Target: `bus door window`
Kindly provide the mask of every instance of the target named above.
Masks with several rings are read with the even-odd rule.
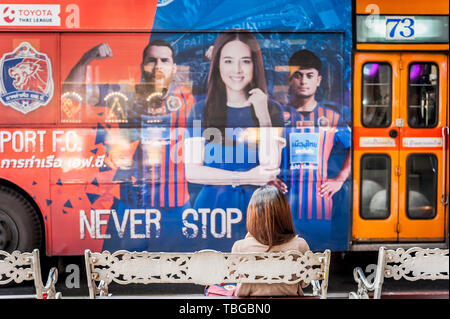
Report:
[[[390,178],[391,174],[390,170],[391,164],[390,156],[383,154],[366,154],[361,159],[361,182],[362,188],[360,194],[360,214],[363,219],[387,219],[390,215]]]
[[[409,126],[415,128],[424,128],[435,127],[437,124],[438,116],[437,112],[438,82],[438,66],[434,63],[428,63],[412,63],[409,68],[408,85],[408,107],[407,114]]]
[[[436,156],[432,154],[411,154],[407,159],[407,186],[406,210],[408,218],[415,219],[430,219],[436,217],[436,205],[438,162]]]
[[[367,127],[388,127],[391,123],[391,116],[392,98],[391,94],[392,90],[392,72],[391,65],[387,63],[372,62],[364,64],[363,69],[362,98],[362,124]]]

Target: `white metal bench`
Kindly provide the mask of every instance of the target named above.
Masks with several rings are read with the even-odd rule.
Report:
[[[58,276],[57,268],[53,267],[50,269],[46,285],[44,286],[42,281],[40,259],[38,249],[34,249],[32,253],[26,252],[22,253],[19,251],[15,251],[11,253],[0,250],[0,286],[8,284],[13,282],[18,283],[29,280],[34,280],[34,284],[36,291],[35,299],[57,299],[61,298],[61,293],[57,293],[55,286]]]
[[[120,250],[113,253],[106,251],[96,253],[86,249],[85,257],[89,295],[93,299],[99,296],[111,296],[108,291],[108,285],[112,282],[124,285],[134,283],[142,284],[159,283],[187,283],[203,285],[210,285],[222,283],[282,283],[293,284],[302,281],[309,284],[312,282],[314,295],[323,299],[327,298],[328,274],[331,254],[329,250],[322,252],[315,253],[308,251],[303,254],[297,251],[262,253],[225,253],[213,250],[203,250],[191,253],[135,252]]]
[[[426,279],[426,280],[449,279],[449,249],[427,249],[416,247],[405,250],[401,248],[394,250],[389,250],[384,247],[380,247],[378,254],[378,258],[377,267],[373,284],[368,281],[360,267],[356,267],[353,272],[354,278],[358,286],[357,292],[350,292],[349,299],[369,299],[369,292],[373,292],[373,299],[380,299],[381,297],[384,278],[392,278],[396,280],[403,279],[410,281]]]

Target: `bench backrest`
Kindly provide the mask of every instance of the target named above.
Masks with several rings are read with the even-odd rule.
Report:
[[[4,285],[12,282],[21,283],[28,280],[35,280],[36,263],[35,261],[37,257],[34,253],[23,253],[16,251],[9,253],[5,251],[0,251],[0,285]]]
[[[384,278],[393,278],[396,280],[403,278],[410,281],[413,281],[425,279],[431,280],[442,279],[449,279],[449,249],[434,249],[414,247],[407,250],[400,248],[393,250],[380,250],[380,254],[384,252],[385,267],[384,265]]]
[[[57,272],[56,268],[52,268],[50,271],[48,280],[46,285],[44,286],[42,281],[41,272],[40,258],[38,249],[35,249],[31,252],[25,252],[15,251],[11,253],[0,250],[0,285],[5,285],[13,282],[18,283],[22,283],[23,281],[34,280],[34,284],[36,291],[36,298],[38,299],[49,298],[47,299],[59,298],[61,294],[57,293],[56,294],[55,285],[57,278]]]
[[[350,292],[349,297],[352,299],[369,299],[368,292],[374,291],[373,299],[380,299],[383,285],[385,278],[392,278],[396,280],[405,279],[409,281],[426,280],[449,279],[449,249],[427,248],[414,247],[407,250],[400,248],[393,250],[386,249],[385,247],[379,247],[376,275],[372,284],[366,278],[361,268],[357,266],[354,270],[354,278],[358,285],[358,292]]]
[[[96,294],[107,295],[107,285],[113,282],[120,284],[140,283],[144,284],[155,283],[191,283],[203,285],[209,285],[221,283],[280,283],[293,284],[302,281],[309,284],[312,280],[321,281],[321,297],[326,298],[330,257],[330,251],[315,253],[308,251],[303,254],[297,251],[261,253],[225,253],[213,250],[204,250],[192,253],[132,252],[121,250],[111,253],[107,251],[94,253],[86,249],[85,256],[88,284],[91,298],[95,298]],[[96,282],[101,282],[101,288],[97,287]]]

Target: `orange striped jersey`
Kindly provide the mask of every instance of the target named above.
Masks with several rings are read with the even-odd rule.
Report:
[[[139,142],[132,159],[132,165],[127,168],[119,168],[116,173],[115,180],[122,182],[120,199],[135,207],[180,207],[186,204],[189,199],[183,156],[186,121],[191,108],[195,103],[195,99],[189,90],[181,87],[171,87],[160,107],[162,114],[148,115],[143,114],[132,116],[135,125],[129,127],[122,125],[120,129],[121,135],[126,137],[130,144]]]
[[[285,136],[287,143],[282,154],[281,172],[279,176],[286,184],[289,190],[288,196],[294,218],[303,219],[331,219],[332,197],[321,197],[319,191],[322,184],[327,181],[329,171],[328,165],[333,147],[340,143],[343,148],[348,149],[351,144],[351,135],[349,127],[345,124],[340,113],[331,107],[318,103],[314,110],[310,112],[300,112],[290,106],[284,106],[283,111],[285,126]]]

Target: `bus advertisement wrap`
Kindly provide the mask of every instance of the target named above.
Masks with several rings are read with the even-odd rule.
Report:
[[[153,29],[115,33],[98,27],[96,31],[83,24],[79,31],[19,33],[9,32],[1,35],[0,124],[0,160],[1,178],[15,183],[32,197],[43,214],[49,255],[78,255],[88,248],[94,251],[106,250],[189,251],[204,249],[230,250],[234,242],[246,236],[246,209],[253,191],[261,185],[271,184],[283,189],[289,200],[296,229],[313,250],[325,249],[346,250],[349,244],[351,212],[351,121],[350,102],[351,2],[322,1],[320,6],[312,1],[279,0],[257,6],[251,1],[240,3],[242,9],[235,11],[234,1],[209,1],[201,5],[179,0],[155,2]]]

